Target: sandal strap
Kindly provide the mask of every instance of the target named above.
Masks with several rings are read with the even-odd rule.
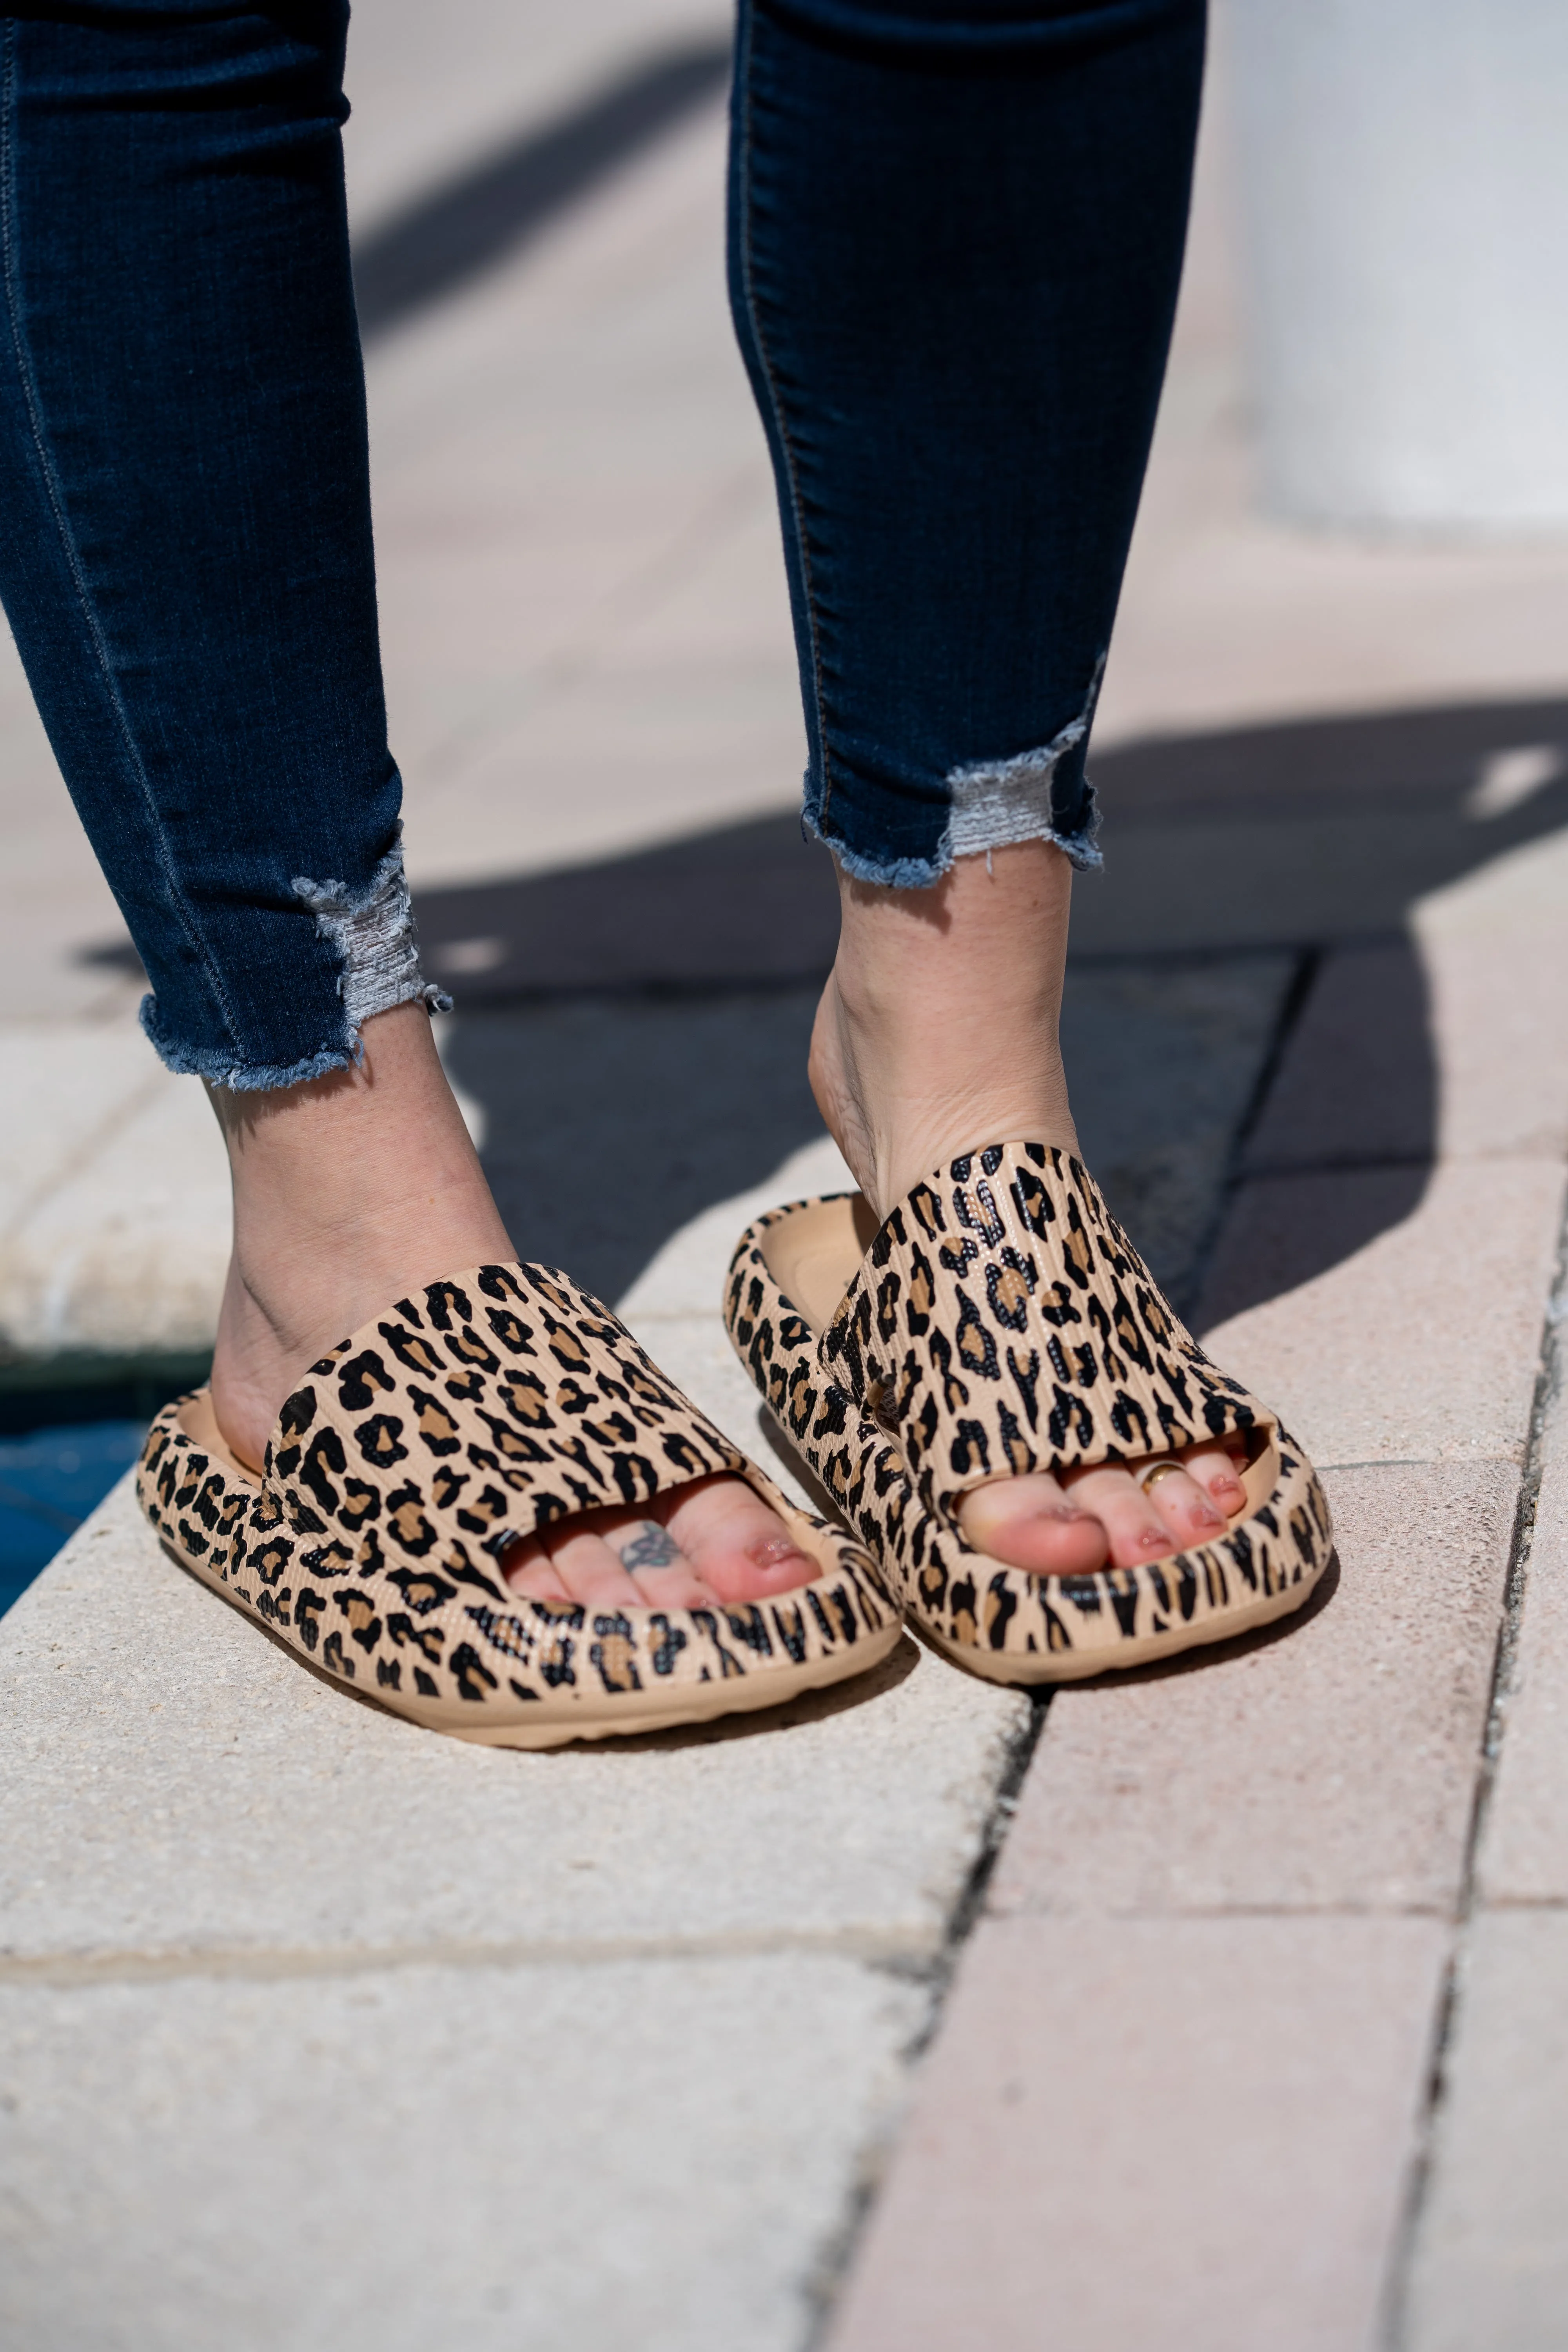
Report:
[[[559,1271],[514,1262],[473,1267],[400,1300],[321,1358],[283,1405],[266,1454],[263,1486],[296,1535],[314,1537],[340,1570],[437,1572],[505,1591],[495,1559],[510,1542],[559,1519],[608,1505],[635,1506],[671,1488],[718,1472],[746,1472],[745,1458],[713,1423],[665,1380],[618,1318]]]
[[[964,1494],[995,1477],[1123,1462],[1254,1427],[1270,1417],[1244,1389],[1218,1371],[1178,1320],[1079,1160],[1051,1146],[1012,1141],[961,1157],[916,1187],[886,1219],[818,1348],[824,1375],[894,1432],[922,1501],[951,1522]]]

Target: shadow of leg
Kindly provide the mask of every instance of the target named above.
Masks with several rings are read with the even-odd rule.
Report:
[[[1429,1181],[1436,1143],[1437,1089],[1426,977],[1409,935],[1385,944],[1333,950],[1323,958],[1282,1054],[1266,1100],[1241,1155],[1238,1185],[1203,1288],[1199,1324],[1211,1326],[1313,1279],[1412,1215]]]

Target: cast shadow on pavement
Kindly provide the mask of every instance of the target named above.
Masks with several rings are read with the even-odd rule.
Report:
[[[1364,1181],[1334,1188],[1336,1221],[1285,1225],[1247,1258],[1229,1256],[1204,1294],[1204,1321],[1214,1324],[1323,1273],[1409,1216],[1426,1188],[1436,1143],[1436,1087],[1424,973],[1406,921],[1416,900],[1568,824],[1568,700],[1434,708],[1142,741],[1096,757],[1108,869],[1077,887],[1066,1025],[1069,1074],[1085,1155],[1184,1309],[1201,1286],[1199,1230],[1216,1231],[1226,1183],[1282,1170],[1357,1169]],[[425,968],[458,995],[448,1066],[485,1117],[487,1168],[519,1246],[613,1299],[621,1297],[668,1236],[708,1207],[760,1182],[822,1131],[804,1074],[813,1008],[837,939],[837,898],[827,855],[783,814],[565,871],[418,893]],[[1184,1166],[1182,1133],[1205,1120],[1220,1131]],[[125,940],[90,952],[92,961],[140,971]],[[1206,1064],[1228,1058],[1225,1083],[1196,1108]],[[1158,1241],[1181,1189],[1178,1245]]]
[[[719,89],[729,72],[730,43],[709,38],[666,47],[623,70],[568,110],[483,156],[465,172],[426,193],[353,244],[353,274],[360,330],[367,341],[516,252],[605,176],[662,137]]]
[[[1568,701],[1436,708],[1141,742],[1095,759],[1109,865],[1077,890],[1068,1009],[1119,974],[1138,979],[1121,1016],[1094,1025],[1097,1066],[1068,1064],[1087,1158],[1134,1089],[1169,1087],[1170,1031],[1155,1016],[1208,973],[1242,993],[1268,990],[1231,1125],[1228,1175],[1266,1173],[1277,1148],[1293,1169],[1358,1168],[1372,1181],[1345,1188],[1342,1222],[1284,1234],[1205,1299],[1215,1322],[1323,1273],[1412,1213],[1427,1182],[1435,1144],[1436,1089],[1424,976],[1405,920],[1415,900],[1568,822]],[[487,1165],[521,1245],[613,1298],[624,1291],[666,1238],[700,1211],[770,1176],[787,1154],[821,1134],[803,1071],[815,994],[832,957],[837,907],[827,856],[783,814],[565,872],[419,893],[417,909],[426,967],[458,996],[449,1063],[488,1118]],[[1288,1054],[1291,1085],[1274,1086]]]

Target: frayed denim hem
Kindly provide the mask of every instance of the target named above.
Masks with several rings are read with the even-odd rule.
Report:
[[[933,887],[949,872],[959,856],[989,856],[993,848],[1026,839],[1041,839],[1058,845],[1077,871],[1093,871],[1101,869],[1105,859],[1094,838],[1099,825],[1098,813],[1091,813],[1088,824],[1074,834],[1063,833],[1047,822],[1032,824],[1026,831],[1010,832],[992,843],[955,851],[946,835],[934,858],[879,859],[853,852],[842,841],[824,834],[808,815],[803,821],[808,836],[823,842],[842,869],[855,878],[889,888],[921,888]]]
[[[1084,779],[1085,808],[1082,823],[1070,832],[1061,830],[1053,818],[1053,788],[1057,767],[1088,737],[1105,666],[1103,653],[1097,663],[1081,711],[1046,745],[996,761],[967,762],[951,770],[944,780],[951,797],[948,822],[932,857],[879,859],[849,849],[843,842],[824,834],[809,804],[802,823],[808,836],[825,841],[842,868],[857,879],[891,888],[926,888],[939,881],[960,857],[991,854],[995,849],[1031,840],[1043,840],[1058,845],[1078,871],[1098,870],[1104,863],[1096,841],[1100,823],[1092,785]]]
[[[406,1003],[420,1002],[432,1013],[451,1011],[453,999],[437,986],[425,981],[420,970],[409,894],[404,872],[400,835],[364,889],[354,893],[341,882],[295,878],[294,893],[315,916],[318,930],[341,963],[336,990],[343,1007],[344,1039],[289,1065],[237,1062],[228,1049],[212,1048],[190,1051],[160,1036],[155,997],[147,995],[141,1006],[141,1024],[166,1067],[178,1074],[198,1076],[210,1085],[238,1092],[285,1089],[358,1064],[363,1057],[362,1029],[365,1020]]]
[[[453,1002],[440,988],[423,981],[409,894],[405,873],[399,824],[395,839],[364,889],[354,893],[342,882],[295,877],[292,887],[298,898],[315,914],[319,931],[341,961],[338,989],[357,1056],[362,1023],[400,1003],[419,999],[433,1012],[449,1012]]]
[[[1023,841],[1043,839],[1054,842],[1079,870],[1101,866],[1103,857],[1094,844],[1098,823],[1092,790],[1085,779],[1087,803],[1083,823],[1071,835],[1064,835],[1054,821],[1053,793],[1056,770],[1089,736],[1107,658],[1102,652],[1094,670],[1081,710],[1047,744],[1001,760],[967,762],[952,770],[945,780],[952,797],[952,813],[942,849],[947,858],[987,853]]]
[[[821,842],[830,851],[837,866],[855,879],[889,888],[917,888],[931,887],[940,879],[947,866],[925,858],[879,858],[857,853],[840,839],[824,832],[809,808],[802,814],[802,827],[805,837]]]
[[[325,1049],[287,1066],[235,1063],[231,1053],[218,1048],[191,1051],[163,1039],[158,1033],[155,998],[150,994],[141,1000],[140,1024],[165,1067],[175,1074],[196,1076],[212,1086],[236,1091],[276,1090],[292,1087],[353,1066],[362,1053],[357,1039],[351,1045]]]
[[[151,993],[141,1000],[140,1024],[165,1067],[176,1075],[195,1075],[211,1085],[235,1091],[277,1090],[300,1085],[336,1070],[353,1067],[363,1059],[363,1041],[357,1028],[347,1044],[324,1048],[289,1066],[236,1063],[230,1051],[219,1048],[190,1050],[162,1038],[157,1028],[156,999]],[[423,1002],[431,1013],[450,1011],[452,1000],[437,987],[423,982],[374,1009],[384,1012],[405,1002]]]

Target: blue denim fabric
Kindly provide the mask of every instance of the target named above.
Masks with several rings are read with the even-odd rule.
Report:
[[[153,983],[144,1024],[170,1066],[241,1087],[289,1083],[348,1062],[365,1013],[381,1007],[362,956],[357,991],[330,908],[397,914],[399,778],[387,747],[377,642],[363,375],[350,278],[341,152],[345,0],[280,0],[244,8],[207,0],[138,0],[138,5],[36,5],[0,20],[0,594],[63,772]],[[422,990],[413,955],[374,935],[387,1003]],[[325,914],[296,887],[339,885]]]
[[[742,0],[733,98],[730,220],[731,308],[774,460],[807,722],[806,821],[853,874],[901,887],[930,884],[960,855],[1028,837],[1055,838],[1078,865],[1099,863],[1084,753],[1151,439],[1180,275],[1203,63],[1204,0]]]
[[[67,782],[153,983],[142,1018],[166,1062],[234,1087],[287,1085],[348,1063],[371,1013],[423,996],[397,845],[400,782],[387,747],[377,642],[362,368],[351,289],[341,158],[345,0],[38,0],[0,19],[0,593]],[[1041,834],[1095,861],[1083,750],[1142,481],[1179,277],[1203,50],[1203,0],[742,0],[732,142],[731,268],[735,317],[777,470],[811,746],[806,818],[852,871],[889,883],[929,884],[957,856]]]

